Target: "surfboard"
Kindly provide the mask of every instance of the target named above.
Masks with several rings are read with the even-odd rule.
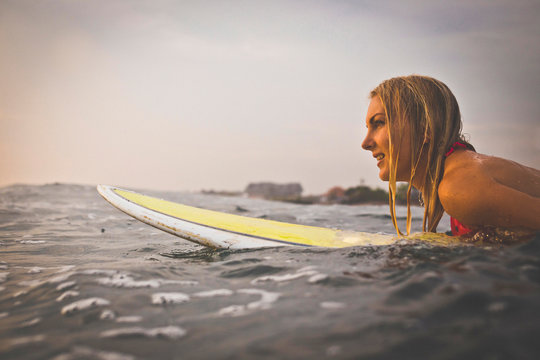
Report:
[[[285,246],[301,246],[332,247],[337,248],[364,245],[389,245],[399,239],[390,235],[348,231],[319,227],[302,225],[237,215],[189,206],[141,194],[132,191],[105,185],[98,185],[97,190],[107,201],[120,210],[142,222],[179,237],[202,245],[216,248],[239,249]]]

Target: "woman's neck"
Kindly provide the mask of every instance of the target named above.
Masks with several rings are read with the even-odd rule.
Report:
[[[424,187],[427,171],[427,150],[428,149],[424,148],[421,153],[419,159],[418,164],[415,170],[414,175],[411,181],[413,187],[414,187],[424,195]]]

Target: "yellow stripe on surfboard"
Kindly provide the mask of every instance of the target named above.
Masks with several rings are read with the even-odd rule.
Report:
[[[358,245],[382,245],[391,244],[396,241],[392,236],[386,235],[338,230],[318,227],[286,223],[275,221],[241,216],[193,207],[151,197],[119,189],[113,189],[115,193],[128,200],[151,210],[183,220],[201,225],[254,237],[310,246],[333,247],[346,247]]]

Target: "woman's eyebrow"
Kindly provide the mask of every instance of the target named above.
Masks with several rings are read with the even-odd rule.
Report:
[[[372,115],[368,121],[368,122],[370,125],[373,124],[374,120],[376,116],[380,115],[384,116],[386,114],[382,113],[378,112],[380,113],[375,113],[377,114]]]

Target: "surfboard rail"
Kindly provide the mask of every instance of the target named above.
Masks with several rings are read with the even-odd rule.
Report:
[[[358,245],[387,245],[397,241],[393,236],[387,235],[347,231],[311,226],[287,223],[232,214],[189,206],[149,196],[112,186],[104,185],[98,185],[97,190],[107,201],[120,210],[142,222],[174,235],[202,245],[219,248],[239,249],[286,246],[348,247]]]

